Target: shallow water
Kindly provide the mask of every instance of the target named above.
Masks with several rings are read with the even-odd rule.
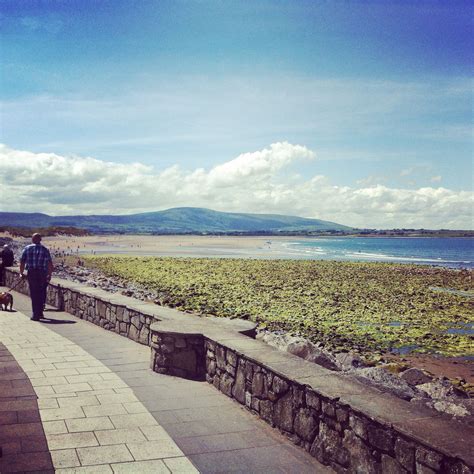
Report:
[[[351,237],[349,238],[318,238],[284,242],[282,244],[285,252],[298,258],[334,260],[364,261],[393,262],[423,264],[436,265],[455,268],[474,268],[474,240],[469,238],[383,238]]]

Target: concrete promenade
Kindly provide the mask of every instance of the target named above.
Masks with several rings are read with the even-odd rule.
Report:
[[[68,314],[50,308],[44,313],[49,318],[40,323],[30,321],[30,299],[14,291],[14,312],[0,311],[0,472],[37,472],[194,473],[326,473],[333,472],[255,416],[205,382],[196,382],[154,373],[149,368],[150,348],[139,344]]]

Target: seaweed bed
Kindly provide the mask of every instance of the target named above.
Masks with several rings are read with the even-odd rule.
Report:
[[[258,322],[261,328],[299,335],[321,344],[333,351],[354,351],[369,359],[387,351],[394,353],[428,353],[469,358],[473,357],[474,289],[471,271],[402,264],[287,260],[269,260],[114,256],[84,256],[84,266],[99,270],[111,277],[116,277],[138,284],[154,292],[156,303],[202,314],[250,319]],[[442,288],[456,291],[438,291]]]

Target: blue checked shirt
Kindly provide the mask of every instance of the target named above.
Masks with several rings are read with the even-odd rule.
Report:
[[[47,271],[48,269],[48,263],[53,261],[52,260],[49,250],[41,244],[30,244],[24,248],[21,257],[21,262],[25,263],[26,269],[37,269]]]

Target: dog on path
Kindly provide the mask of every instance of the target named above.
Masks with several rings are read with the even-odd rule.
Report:
[[[8,310],[8,306],[10,306],[10,311],[12,311],[13,303],[13,298],[12,294],[7,292],[2,292],[4,293],[0,293],[0,309],[2,309],[6,311]]]

